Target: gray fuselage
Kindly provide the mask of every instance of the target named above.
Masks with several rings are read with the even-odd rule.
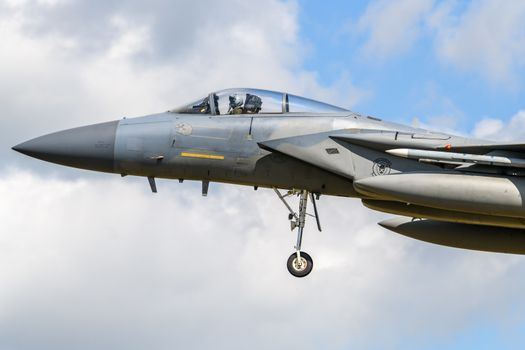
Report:
[[[352,113],[341,113],[329,115],[298,115],[210,116],[163,113],[144,117],[119,120],[116,132],[114,152],[115,159],[114,172],[122,174],[175,179],[205,180],[254,186],[305,189],[315,193],[343,196],[358,196],[351,183],[354,178],[352,157],[348,154],[340,161],[346,164],[349,171],[345,174],[338,175],[294,158],[262,149],[258,143],[263,141],[315,134],[344,129],[386,129],[399,130],[400,125],[392,125],[363,117]],[[330,146],[342,148],[336,141],[329,139]],[[414,132],[413,128],[403,127],[403,131]]]
[[[244,96],[244,107],[226,108],[224,96],[229,96],[232,103],[243,99],[227,90],[173,111],[70,129],[39,137],[12,147],[17,151],[42,160],[79,168],[119,174],[148,177],[152,190],[156,191],[155,178],[203,181],[203,195],[207,190],[208,182],[215,182],[303,191],[303,200],[308,193],[362,198],[366,206],[379,211],[405,216],[407,219],[382,222],[382,226],[398,233],[435,243],[471,249],[518,253],[525,253],[525,203],[522,195],[525,191],[525,159],[521,156],[524,146],[520,144],[500,144],[429,131],[384,121],[288,94],[272,93],[262,102],[255,94],[265,95],[261,90],[247,90]],[[290,112],[294,108],[310,107],[332,110],[321,112]],[[423,223],[414,222],[413,218],[428,219]],[[264,106],[275,111],[264,114]]]

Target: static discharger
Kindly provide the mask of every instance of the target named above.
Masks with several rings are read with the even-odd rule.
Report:
[[[481,155],[471,154],[436,151],[402,148],[400,149],[395,149],[387,150],[386,153],[403,158],[413,159],[417,159],[421,161],[434,161],[456,163],[463,163],[480,164],[497,166],[521,168],[525,168],[525,159],[500,156]]]

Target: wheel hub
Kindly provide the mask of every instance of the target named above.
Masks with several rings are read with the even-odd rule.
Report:
[[[293,266],[296,271],[300,272],[304,271],[307,267],[307,261],[305,258],[301,257],[300,258],[300,259],[295,258],[293,261]]]

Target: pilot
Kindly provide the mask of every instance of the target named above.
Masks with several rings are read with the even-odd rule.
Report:
[[[262,104],[262,100],[259,96],[247,93],[243,111],[243,113],[248,114],[256,114],[260,112],[261,110]]]
[[[242,96],[238,94],[234,94],[229,96],[229,107],[228,114],[235,115],[244,113],[243,112],[243,106],[244,100]]]

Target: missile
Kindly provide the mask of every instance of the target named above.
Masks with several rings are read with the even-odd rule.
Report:
[[[395,218],[380,222],[379,225],[387,229],[402,235],[423,241],[440,245],[473,250],[517,254],[525,254],[525,230],[508,228],[485,226],[462,224],[429,220],[415,220],[408,218]]]
[[[386,150],[385,152],[398,157],[413,159],[417,159],[421,161],[434,161],[457,164],[461,164],[466,163],[508,167],[525,168],[525,159],[517,158],[511,158],[502,156],[480,155],[464,153],[460,153],[437,151],[416,149],[404,148],[394,149]]]
[[[361,179],[354,182],[354,188],[362,195],[368,198],[395,201],[446,210],[496,216],[525,217],[525,205],[522,198],[522,193],[525,193],[525,179],[520,177],[508,177],[467,174],[451,172],[447,173],[412,173],[394,174],[383,176],[377,176]]]

